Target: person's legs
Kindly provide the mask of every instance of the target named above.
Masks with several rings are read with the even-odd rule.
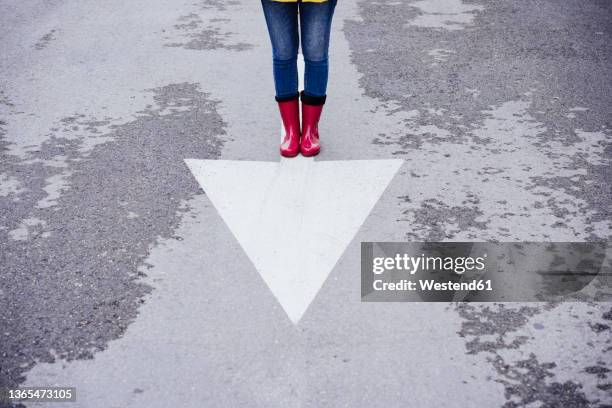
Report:
[[[326,100],[328,76],[328,53],[330,38],[331,26],[336,0],[330,0],[322,3],[300,3],[300,23],[302,42],[302,51],[305,63],[304,90],[301,95],[302,105],[302,136],[300,146],[301,153],[305,156],[313,156],[319,153],[320,149],[318,126],[324,104]]]
[[[293,157],[299,153],[300,131],[300,120],[299,111],[297,57],[299,43],[298,22],[298,3],[288,3],[274,2],[270,0],[262,0],[262,5],[271,41],[273,52],[273,68],[276,99],[285,131],[285,135],[280,147],[280,154],[286,157]]]
[[[261,0],[267,26],[272,46],[273,56],[273,68],[276,96],[278,101],[287,100],[295,97],[298,91],[298,83],[297,56],[299,44],[298,21],[298,3],[289,3],[277,2],[270,0]]]
[[[327,2],[319,3],[299,3],[300,15],[301,44],[305,63],[304,90],[306,95],[314,97],[322,97],[326,95],[327,84],[328,80],[328,51],[329,47],[331,26],[333,15],[337,0],[328,0]]]

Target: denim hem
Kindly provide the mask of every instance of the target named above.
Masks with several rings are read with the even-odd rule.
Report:
[[[291,95],[275,96],[276,103],[277,102],[286,102],[298,99],[299,95],[299,93],[296,93]]]

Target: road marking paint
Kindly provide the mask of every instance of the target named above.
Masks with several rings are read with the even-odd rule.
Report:
[[[340,257],[402,164],[402,160],[313,161],[303,157],[277,162],[210,160],[186,159],[186,163],[201,186],[291,320],[297,324]]]

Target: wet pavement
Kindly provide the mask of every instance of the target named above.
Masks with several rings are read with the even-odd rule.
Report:
[[[292,321],[236,237],[187,167],[184,159],[277,161],[279,125],[273,95],[269,44],[259,2],[239,1],[30,1],[0,5],[0,303],[0,386],[75,386],[78,407],[246,406],[253,407],[390,406],[603,407],[612,405],[611,348],[612,308],[606,303],[374,304],[360,303],[359,241],[594,241],[611,239],[612,3],[605,1],[464,2],[460,0],[339,2],[333,28],[329,95],[321,126],[324,147],[316,162],[397,159],[404,162],[298,321]]]

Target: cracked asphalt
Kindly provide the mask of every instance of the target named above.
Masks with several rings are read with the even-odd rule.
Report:
[[[291,323],[183,162],[184,158],[277,161],[278,120],[273,98],[269,44],[259,2],[207,0],[0,1],[0,386],[75,385],[78,407],[246,406],[251,407],[391,406],[426,407],[612,407],[612,309],[609,303],[365,304],[359,302],[359,241],[608,241],[612,236],[612,109],[612,1],[565,1],[361,0],[339,2],[333,27],[329,97],[321,126],[325,148],[317,160],[402,158],[404,165],[348,247],[298,326]]]

